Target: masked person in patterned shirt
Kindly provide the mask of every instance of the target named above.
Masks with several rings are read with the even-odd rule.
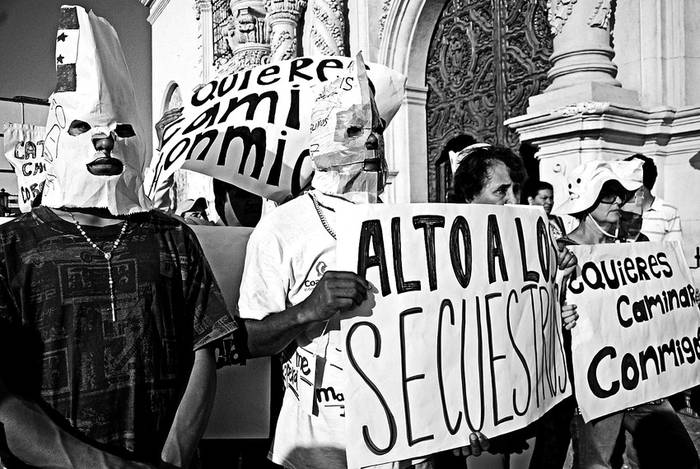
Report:
[[[117,468],[189,467],[213,403],[216,379],[213,342],[236,331],[237,326],[230,314],[196,237],[186,224],[151,209],[143,190],[142,174],[147,164],[142,128],[135,116],[136,103],[130,78],[116,33],[106,21],[78,7],[62,7],[56,46],[58,84],[51,98],[44,157],[49,162],[41,206],[0,227],[0,420],[7,438],[0,444],[0,457],[6,465],[20,461],[32,467],[71,468]]]

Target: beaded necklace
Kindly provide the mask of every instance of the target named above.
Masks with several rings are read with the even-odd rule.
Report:
[[[78,231],[92,247],[102,254],[107,263],[108,271],[109,291],[112,317],[112,321],[116,322],[116,313],[114,291],[114,284],[112,272],[112,263],[111,265],[112,254],[119,244],[128,226],[128,220],[125,220],[122,225],[119,235],[112,244],[112,248],[108,251],[101,249],[86,233],[80,224],[70,211],[68,213],[75,224]]]
[[[322,211],[320,206],[317,200],[313,194],[309,192],[309,195],[313,203],[315,209],[323,226],[328,233],[334,238],[332,239],[337,239],[335,231],[331,227]]]

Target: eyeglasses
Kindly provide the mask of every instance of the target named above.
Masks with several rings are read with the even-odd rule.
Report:
[[[626,192],[617,192],[602,194],[599,197],[598,202],[605,204],[612,204],[616,203],[619,198],[619,204],[625,204],[631,200],[635,197],[635,191],[630,192],[624,191]]]

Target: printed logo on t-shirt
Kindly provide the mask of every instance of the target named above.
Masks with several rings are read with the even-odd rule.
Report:
[[[320,261],[315,265],[314,270],[318,278],[314,280],[308,280],[310,279],[305,280],[303,284],[306,289],[311,289],[315,287],[323,276],[327,269],[327,265],[324,261]]]
[[[309,398],[308,396],[313,395],[315,370],[315,357],[311,352],[302,347],[297,347],[291,357],[284,362],[282,366],[284,382],[286,386],[294,395],[299,401],[313,400],[313,397]]]
[[[66,263],[59,266],[59,272],[62,300],[84,300],[89,298],[109,295],[108,285],[109,279],[109,271],[106,263],[86,264],[82,263]],[[119,294],[136,293],[136,261],[132,259],[112,263],[112,274],[115,286]]]

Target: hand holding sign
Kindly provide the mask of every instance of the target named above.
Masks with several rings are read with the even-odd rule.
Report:
[[[490,442],[488,438],[480,432],[475,432],[469,435],[470,444],[466,446],[452,450],[452,453],[456,456],[468,457],[471,456],[480,456],[483,451],[487,451],[490,446]]]
[[[181,118],[183,109],[182,107],[177,108],[167,109],[159,121],[155,124],[155,128],[158,144],[158,149],[160,149],[162,145],[165,129],[169,125]]]
[[[442,204],[354,204],[337,211],[337,268],[355,271],[378,287],[373,314],[341,321],[348,384],[345,393],[349,467],[359,467],[427,455],[459,447],[461,454],[478,453],[483,449],[478,432],[484,432],[494,439],[531,423],[571,393],[563,341],[558,285],[554,283],[559,268],[544,211],[527,207]],[[516,451],[523,449],[523,440],[515,434],[499,442]]]
[[[577,312],[577,305],[563,305],[561,313],[563,322],[562,327],[567,330],[570,330],[575,327],[577,321],[579,316]]]
[[[315,322],[327,320],[335,314],[348,311],[359,306],[367,299],[370,286],[368,282],[352,272],[336,271],[326,271],[307,299],[302,302],[304,314],[303,322]]]
[[[558,266],[561,272],[562,277],[566,277],[573,273],[576,267],[578,261],[574,253],[570,251],[567,247],[563,246],[557,249],[557,258]]]

